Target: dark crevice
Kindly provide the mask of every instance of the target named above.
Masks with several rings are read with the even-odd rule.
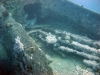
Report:
[[[39,18],[40,20],[41,12],[41,3],[39,2],[35,3],[33,3],[25,5],[24,8],[25,13],[28,14],[28,17],[25,19],[30,20],[31,20],[35,18],[36,17],[38,22]]]

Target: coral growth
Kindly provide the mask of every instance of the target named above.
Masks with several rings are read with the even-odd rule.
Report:
[[[19,53],[23,51],[24,50],[24,46],[21,42],[19,37],[18,35],[15,39],[15,41],[14,48],[13,48],[15,52]]]

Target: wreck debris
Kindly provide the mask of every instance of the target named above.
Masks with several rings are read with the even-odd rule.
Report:
[[[8,59],[12,62],[10,64],[12,65],[14,69],[11,71],[13,71],[12,75],[53,75],[52,70],[49,66],[47,58],[46,59],[44,52],[43,54],[42,50],[39,49],[31,37],[27,35],[26,31],[24,29],[21,24],[17,23],[12,17],[9,13],[7,17],[8,18],[3,18],[6,20],[1,20],[2,22],[1,24],[3,30],[4,30],[3,34],[5,35],[2,35],[3,40],[2,40],[6,51],[7,51],[8,54],[10,59]],[[6,9],[2,6],[4,5],[0,5],[0,17],[3,17],[2,12],[6,11]],[[29,47],[28,50],[24,48]],[[9,26],[9,25],[14,25],[10,27]],[[37,63],[40,62],[40,64]],[[8,24],[8,28],[7,26]],[[0,73],[2,75],[1,72]]]
[[[100,53],[98,47],[96,47],[97,41],[89,39],[89,38],[82,36],[70,33],[70,32],[63,31],[57,30],[53,30],[46,28],[47,29],[43,28],[37,29],[38,28],[34,29],[33,30],[28,32],[29,35],[34,35],[41,40],[45,42],[45,44],[50,44],[48,45],[52,46],[53,50],[54,50],[59,53],[61,51],[69,53],[72,53],[83,57],[84,58],[83,63],[87,65],[86,66],[90,67],[95,71],[99,70],[100,68],[100,62],[99,64],[100,60]],[[47,41],[47,36],[48,38],[51,34],[53,37],[50,37]],[[53,43],[48,43],[51,41]],[[93,61],[94,63],[91,62]],[[55,40],[56,38],[56,42]]]

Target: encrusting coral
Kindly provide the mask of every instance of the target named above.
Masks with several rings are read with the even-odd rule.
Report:
[[[83,62],[86,66],[91,67],[94,71],[98,71],[100,68],[100,59],[99,55],[100,53],[96,46],[97,41],[96,43],[96,41],[92,41],[92,40],[86,37],[78,35],[73,34],[65,31],[53,30],[43,28],[39,29],[35,28],[37,29],[33,31],[29,31],[28,34],[32,34],[31,33],[37,36],[37,37],[51,46],[52,46],[52,47],[55,51],[59,53],[61,51],[69,53],[71,53],[84,57],[82,58],[86,58],[83,60]],[[51,38],[46,38],[49,37]],[[87,59],[89,60],[84,60]],[[51,30],[51,34],[50,32]],[[52,38],[51,36],[52,34]],[[56,38],[56,42],[55,40]]]

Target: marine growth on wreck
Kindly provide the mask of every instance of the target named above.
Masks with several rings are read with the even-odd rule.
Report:
[[[65,0],[1,0],[0,3],[0,75],[100,75],[100,14],[73,3],[71,1]]]

